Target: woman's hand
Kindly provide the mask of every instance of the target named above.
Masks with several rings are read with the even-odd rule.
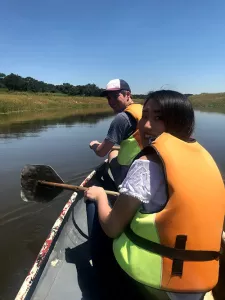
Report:
[[[84,192],[85,197],[89,199],[94,200],[97,202],[102,198],[107,198],[106,194],[103,188],[101,187],[93,186],[89,188]]]

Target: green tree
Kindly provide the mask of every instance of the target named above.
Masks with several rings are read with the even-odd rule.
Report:
[[[9,75],[4,77],[3,82],[6,87],[10,90],[15,90],[22,91],[24,90],[26,85],[25,80],[20,76],[12,73]]]
[[[5,88],[5,86],[3,81],[6,75],[4,73],[0,73],[0,88]]]
[[[37,80],[31,77],[24,78],[18,75],[12,73],[6,76],[4,73],[0,73],[0,87],[6,87],[10,90],[20,91],[39,92],[43,92],[54,93],[59,92],[70,95],[91,96],[99,96],[102,91],[99,87],[94,84],[79,85],[75,86],[68,83],[64,83],[60,85],[49,84],[42,81]]]
[[[6,74],[2,73],[0,73],[0,79],[4,79],[2,78],[6,77]]]

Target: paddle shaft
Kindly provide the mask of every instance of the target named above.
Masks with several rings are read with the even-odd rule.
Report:
[[[118,150],[119,151],[120,150],[120,146],[113,146],[111,150]]]
[[[87,187],[77,186],[66,184],[51,182],[40,180],[38,180],[38,182],[39,184],[49,186],[62,188],[66,190],[81,191],[86,191],[88,189]],[[119,196],[119,193],[117,192],[105,190],[106,194],[109,195],[115,196]]]
[[[120,146],[113,146],[110,151],[116,150],[119,151],[120,150]],[[90,146],[91,149],[95,151],[99,145],[100,144],[95,144],[92,146]],[[95,146],[95,147],[94,148],[94,146]],[[93,148],[92,149],[92,147],[93,147]]]

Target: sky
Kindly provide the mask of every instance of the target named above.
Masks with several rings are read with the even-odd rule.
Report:
[[[25,77],[30,76],[36,79],[55,84],[70,83],[74,85],[94,83],[103,89],[109,80],[119,78],[126,80],[129,84],[133,93],[146,93],[151,90],[166,89],[172,89],[184,93],[225,92],[225,0],[219,0],[134,0],[116,0],[112,1],[98,0],[19,0],[6,0],[1,2],[0,11],[0,71],[7,74],[15,73]]]

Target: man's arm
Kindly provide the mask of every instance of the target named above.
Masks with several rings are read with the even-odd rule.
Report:
[[[128,137],[136,128],[136,120],[132,117],[128,115],[125,113],[120,113],[115,116],[115,117],[112,122],[108,131],[107,137],[105,139],[101,144],[97,141],[92,141],[90,144],[91,149],[93,149],[98,156],[102,157],[108,154],[108,153],[112,148],[115,144],[120,145],[122,141]]]
[[[115,143],[114,143],[111,141],[106,139],[101,143],[100,143],[97,141],[93,141],[90,143],[90,147],[96,154],[97,155],[101,157],[103,157],[107,155],[110,150],[111,150]]]

